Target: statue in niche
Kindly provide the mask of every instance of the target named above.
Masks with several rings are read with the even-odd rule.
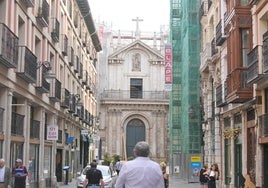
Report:
[[[141,55],[138,53],[137,53],[133,55],[132,58],[132,71],[141,71]]]

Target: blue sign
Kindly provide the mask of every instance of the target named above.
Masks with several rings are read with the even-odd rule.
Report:
[[[201,162],[191,162],[190,165],[191,168],[194,169],[196,168],[201,169]]]

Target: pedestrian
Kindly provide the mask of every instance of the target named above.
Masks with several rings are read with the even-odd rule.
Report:
[[[219,178],[219,173],[218,166],[215,162],[211,167],[209,175],[208,188],[216,188],[216,180],[220,179]]]
[[[149,155],[150,151],[149,146],[146,142],[142,141],[136,144],[133,150],[133,153],[135,158],[134,160],[128,161],[123,165],[120,171],[118,178],[116,182],[115,188],[164,188],[164,184],[163,175],[159,164],[151,160],[150,161]]]
[[[202,168],[200,170],[198,174],[201,187],[202,188],[207,188],[208,186],[208,180],[209,176],[208,171],[208,165],[206,164],[204,164]]]
[[[104,188],[104,184],[102,172],[101,171],[97,169],[97,164],[96,162],[92,162],[91,164],[90,162],[90,168],[86,173],[86,178],[84,182],[83,183],[83,188]]]
[[[11,188],[11,172],[10,168],[6,167],[5,165],[5,161],[2,157],[2,159],[0,159],[0,188]]]
[[[120,160],[119,158],[115,165],[117,174],[118,176],[121,169],[122,165],[120,161]]]
[[[13,168],[12,172],[14,179],[14,188],[25,188],[26,186],[26,178],[28,174],[27,168],[22,164],[22,160],[21,159],[17,159],[14,167]]]
[[[160,166],[162,170],[163,177],[164,181],[164,187],[167,188],[168,188],[169,184],[169,175],[166,170],[166,163],[165,162],[161,162],[160,165]]]

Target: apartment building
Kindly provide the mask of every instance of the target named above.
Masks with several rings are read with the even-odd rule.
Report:
[[[268,6],[266,1],[222,0],[218,1],[212,0],[202,1],[200,12],[201,14],[200,19],[202,27],[202,46],[200,71],[201,73],[202,95],[204,114],[203,128],[205,146],[204,149],[204,163],[212,164],[213,162],[219,163],[221,174],[219,184],[220,187],[227,187],[234,188],[243,187],[244,178],[257,187],[268,187],[267,172],[267,120],[267,102],[266,52],[267,14]]]
[[[96,124],[97,104],[96,95],[97,72],[95,67],[98,63],[97,54],[101,49],[100,41],[96,32],[89,6],[88,0],[0,0],[0,121],[0,156],[6,160],[6,165],[12,167],[17,158],[21,158],[28,169],[29,173],[27,180],[27,187],[55,187],[58,181],[64,181],[64,167],[68,165],[70,177],[75,176],[77,171],[87,164],[91,153],[89,152],[91,127]]]

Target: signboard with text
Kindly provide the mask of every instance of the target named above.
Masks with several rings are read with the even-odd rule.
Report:
[[[54,125],[48,125],[47,128],[47,140],[58,140],[58,126]]]

